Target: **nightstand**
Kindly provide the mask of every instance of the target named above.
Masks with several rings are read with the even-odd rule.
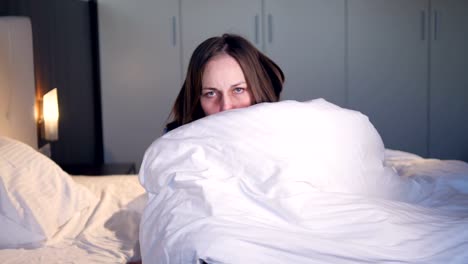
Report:
[[[108,164],[102,164],[98,165],[90,164],[73,164],[61,165],[61,168],[68,173],[72,175],[93,175],[97,176],[106,175],[132,174],[136,174],[136,168],[134,163],[112,163]]]

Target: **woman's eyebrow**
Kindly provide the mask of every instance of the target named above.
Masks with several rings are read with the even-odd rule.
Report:
[[[246,84],[246,82],[245,81],[242,81],[238,82],[234,84],[231,85],[230,88],[233,88],[242,84]],[[216,88],[210,87],[202,87],[202,90],[217,90]]]
[[[241,81],[239,82],[232,85],[231,84],[231,88],[234,87],[238,86],[242,84],[243,84],[247,83],[245,81]]]

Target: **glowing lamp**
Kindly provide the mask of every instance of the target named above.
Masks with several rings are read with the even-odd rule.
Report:
[[[54,141],[58,140],[58,128],[59,112],[57,92],[57,87],[47,92],[43,97],[43,107],[44,135],[44,139],[48,141]]]

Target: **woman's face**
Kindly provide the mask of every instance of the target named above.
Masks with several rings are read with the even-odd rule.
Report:
[[[214,57],[206,64],[202,79],[202,88],[200,102],[206,116],[231,109],[247,107],[253,104],[253,96],[246,82],[244,75],[240,66],[234,58],[226,54],[222,54]]]

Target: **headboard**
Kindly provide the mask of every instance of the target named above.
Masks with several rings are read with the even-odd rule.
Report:
[[[35,114],[35,86],[31,23],[29,18],[25,17],[10,17],[0,17],[0,135],[14,138],[31,146],[37,149],[37,124]]]

